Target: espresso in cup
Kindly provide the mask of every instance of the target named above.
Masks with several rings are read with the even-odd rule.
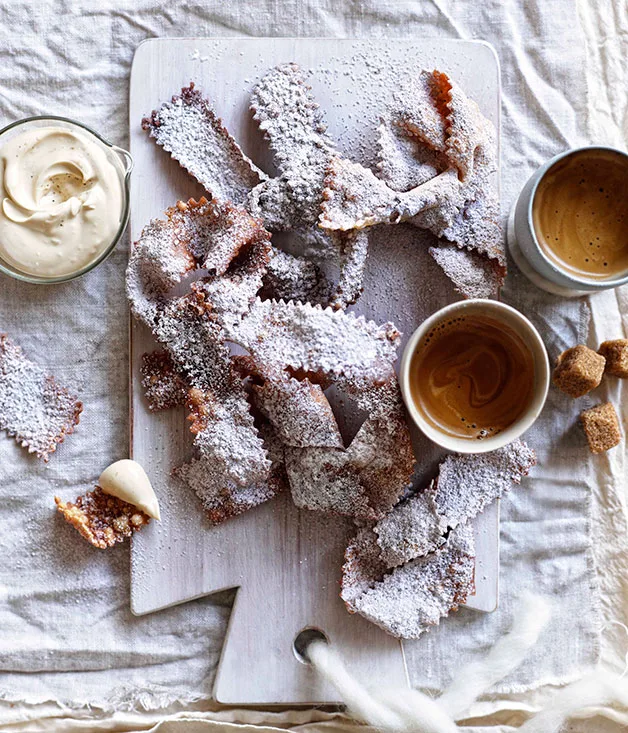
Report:
[[[561,296],[572,297],[618,287],[628,283],[628,154],[621,150],[600,146],[590,146],[563,152],[546,162],[526,182],[510,214],[507,239],[511,254],[520,270],[538,287]]]
[[[500,433],[517,421],[530,405],[534,391],[534,362],[532,354],[521,338],[514,330],[490,317],[477,314],[452,317],[434,326],[419,343],[410,365],[410,392],[418,410],[433,427],[451,436],[466,439],[483,439]]]
[[[590,279],[613,278],[628,272],[628,167],[625,155],[611,150],[584,149],[561,159],[552,166],[539,181],[532,203],[533,224],[536,237],[542,251],[554,264],[578,277]]]
[[[462,453],[483,453],[498,449],[514,440],[531,426],[540,413],[546,398],[549,382],[549,364],[546,351],[538,332],[525,316],[506,304],[491,300],[478,299],[458,302],[447,306],[431,316],[411,335],[402,355],[399,377],[402,395],[410,416],[425,435],[443,448]]]

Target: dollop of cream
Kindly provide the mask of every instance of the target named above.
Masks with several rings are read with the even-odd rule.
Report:
[[[0,149],[1,184],[0,189],[0,257],[23,273],[44,277],[58,277],[73,274],[93,262],[112,242],[120,225],[123,206],[123,167],[115,153],[95,137],[78,127],[49,126],[27,129],[11,138]]]
[[[149,479],[142,466],[133,460],[123,459],[112,464],[102,472],[97,483],[104,492],[120,499],[135,506],[149,516],[160,521],[160,514],[158,501]]]

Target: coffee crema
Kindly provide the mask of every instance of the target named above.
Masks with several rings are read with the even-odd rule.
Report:
[[[429,424],[450,436],[475,440],[495,435],[512,425],[527,409],[533,398],[535,379],[534,357],[520,336],[504,323],[482,315],[466,315],[447,319],[433,327],[421,340],[410,362],[409,379],[410,392],[417,409]]]
[[[554,264],[580,278],[600,280],[619,276],[628,272],[628,159],[620,153],[596,149],[580,151],[562,158],[547,171],[538,184],[532,204],[533,224],[537,240],[542,251]]]

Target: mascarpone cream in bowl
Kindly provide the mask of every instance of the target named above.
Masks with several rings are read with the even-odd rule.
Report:
[[[84,125],[64,118],[48,116],[30,118],[14,123],[0,131],[0,271],[22,280],[39,283],[55,283],[67,281],[88,272],[108,256],[124,232],[129,216],[129,180],[132,164],[130,154],[108,142]]]

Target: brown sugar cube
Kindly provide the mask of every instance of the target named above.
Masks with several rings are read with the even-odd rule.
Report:
[[[618,418],[615,409],[611,403],[607,402],[581,412],[580,416],[580,420],[584,429],[591,452],[595,454],[602,453],[619,444],[621,440],[621,433]]]
[[[628,339],[607,340],[601,344],[598,353],[606,359],[605,373],[614,376],[625,379],[628,378]]]
[[[605,358],[591,349],[583,345],[578,345],[565,351],[559,355],[553,374],[553,382],[561,390],[572,397],[576,398],[584,395],[599,385],[603,376],[605,365]]]

